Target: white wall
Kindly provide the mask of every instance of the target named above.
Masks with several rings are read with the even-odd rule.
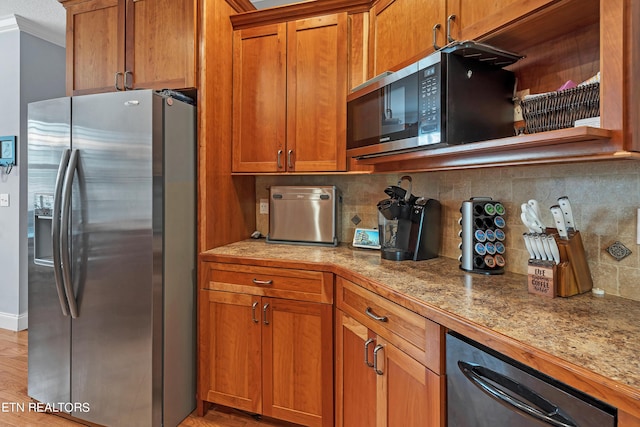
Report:
[[[2,167],[0,174],[0,193],[9,193],[10,207],[0,207],[0,329],[21,330],[27,328],[27,220],[27,104],[32,101],[65,96],[65,51],[64,47],[41,38],[42,34],[32,22],[18,16],[0,17],[0,81],[3,89],[0,104],[0,135],[16,135],[18,140],[18,150],[17,164],[8,176]]]

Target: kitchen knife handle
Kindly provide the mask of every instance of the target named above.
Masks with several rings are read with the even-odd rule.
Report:
[[[554,261],[558,264],[560,263],[560,258],[559,249],[556,241],[554,237],[549,235],[548,237],[547,235],[547,241],[550,247],[551,252],[553,256]]]
[[[553,205],[550,209],[554,219],[559,236],[564,240],[568,240],[568,236],[564,214],[561,209],[558,205]]]
[[[273,280],[260,280],[256,278],[253,278],[252,281],[254,284],[259,285],[271,285],[273,282]]]
[[[364,344],[364,358],[365,364],[369,367],[374,367],[374,364],[370,362],[369,361],[368,357],[369,345],[374,342],[375,342],[375,339],[373,338],[369,338]]]
[[[61,262],[63,283],[71,317],[78,318],[78,311],[76,299],[73,290],[73,285],[71,273],[71,264],[69,250],[69,223],[71,211],[71,197],[73,181],[77,167],[78,162],[79,150],[72,150],[68,167],[65,174],[62,192],[61,215],[60,240]]]
[[[558,203],[564,215],[566,226],[568,231],[575,231],[577,228],[575,223],[574,216],[572,210],[571,205],[567,196],[565,196],[558,199]]]
[[[540,235],[537,235],[533,237],[533,244],[535,244],[537,249],[540,254],[542,260],[545,261],[549,259],[546,252],[543,244],[541,240]]]
[[[367,307],[365,311],[366,314],[371,318],[377,321],[383,322],[387,322],[388,321],[388,317],[384,316],[378,316],[372,312],[372,311],[371,307]]]
[[[378,344],[374,348],[373,353],[374,357],[373,368],[376,374],[381,375],[385,374],[383,373],[385,372],[378,368],[378,352],[384,348],[383,346]]]
[[[53,262],[55,283],[60,305],[64,316],[70,315],[64,293],[61,260],[60,233],[60,219],[61,209],[62,191],[64,179],[64,173],[68,166],[71,150],[66,148],[62,154],[56,178],[55,186],[52,221],[52,236]]]

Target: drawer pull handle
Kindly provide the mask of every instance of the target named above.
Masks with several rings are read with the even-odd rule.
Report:
[[[259,285],[271,285],[273,282],[273,280],[258,280],[257,278],[253,278],[252,281],[254,284]]]
[[[387,322],[388,321],[388,317],[384,316],[378,316],[372,312],[372,311],[371,307],[367,307],[365,311],[366,314],[371,318],[377,321],[383,322]]]
[[[263,307],[263,321],[264,325],[269,325],[269,322],[267,316],[267,310],[269,306],[269,303],[266,303]]]
[[[375,340],[374,338],[369,338],[364,344],[364,360],[366,365],[373,368],[374,364],[368,361],[368,349],[370,344],[376,341]]]
[[[384,348],[382,345],[376,345],[376,346],[373,351],[374,359],[373,368],[376,374],[381,375],[385,374],[384,373],[384,372],[378,368],[378,352]]]
[[[259,321],[257,317],[256,316],[256,309],[259,302],[258,303],[257,301],[252,304],[252,320],[254,323],[258,323]]]

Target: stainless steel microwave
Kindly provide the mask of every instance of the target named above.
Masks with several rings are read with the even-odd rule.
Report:
[[[398,71],[382,77],[350,94],[347,100],[347,153],[349,157],[362,158],[373,157],[396,153],[479,141],[510,136],[514,134],[514,114],[513,97],[515,81],[514,74],[495,65],[454,53],[438,51]]]

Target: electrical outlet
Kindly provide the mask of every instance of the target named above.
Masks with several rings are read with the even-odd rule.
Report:
[[[0,207],[8,207],[9,205],[9,194],[3,193],[5,194],[0,194]]]
[[[523,121],[523,117],[522,108],[520,102],[521,99],[525,96],[530,94],[530,90],[528,89],[524,89],[526,90],[518,91],[516,93],[516,99],[514,103],[514,122]]]
[[[260,201],[259,210],[260,214],[268,214],[269,212],[269,203],[268,199],[260,199]]]

